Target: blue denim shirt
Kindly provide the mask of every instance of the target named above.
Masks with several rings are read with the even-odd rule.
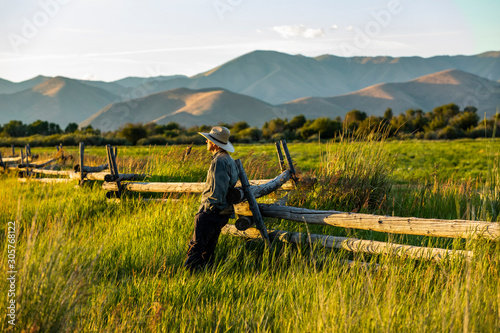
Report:
[[[234,187],[238,179],[238,174],[236,164],[230,155],[225,150],[220,150],[213,155],[211,164],[208,171],[206,183],[202,193],[201,204],[199,208],[199,212],[215,212],[219,213],[230,206],[226,200],[226,196],[230,188]]]

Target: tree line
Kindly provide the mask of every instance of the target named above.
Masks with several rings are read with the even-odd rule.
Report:
[[[488,119],[480,120],[477,108],[469,106],[462,110],[454,103],[437,107],[428,112],[417,109],[410,109],[400,115],[393,115],[392,109],[387,109],[383,116],[369,116],[364,112],[356,109],[348,112],[343,119],[339,117],[334,119],[323,117],[309,120],[303,115],[296,116],[289,120],[278,118],[266,122],[261,128],[253,127],[244,121],[231,124],[219,123],[231,129],[231,141],[243,143],[264,142],[273,142],[283,139],[290,141],[309,141],[334,138],[342,133],[363,136],[383,130],[386,136],[397,139],[425,139],[429,140],[466,138],[493,137],[500,119],[498,114]],[[134,145],[200,143],[205,141],[197,132],[208,132],[212,126],[206,125],[185,128],[174,122],[162,125],[154,123],[142,124],[126,124],[116,131],[104,133],[90,126],[79,128],[76,123],[69,123],[63,131],[58,124],[38,120],[30,124],[24,124],[20,121],[12,121],[0,127],[0,144],[4,145],[17,142],[34,143],[41,145],[50,145],[54,142],[59,141],[66,145],[74,145],[81,141],[86,141],[92,144],[130,144]]]

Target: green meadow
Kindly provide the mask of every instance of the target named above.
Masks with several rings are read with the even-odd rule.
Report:
[[[19,183],[15,172],[0,174],[0,219],[2,223],[0,269],[0,306],[6,314],[11,300],[15,299],[15,326],[10,323],[11,317],[5,316],[0,328],[8,332],[358,332],[499,332],[500,325],[500,242],[481,239],[456,239],[388,234],[359,230],[307,225],[278,219],[265,219],[268,228],[335,235],[421,246],[474,251],[474,260],[450,258],[438,262],[324,249],[318,244],[292,245],[276,241],[267,249],[262,242],[221,235],[214,267],[195,274],[188,273],[182,267],[199,200],[197,195],[148,195],[168,199],[163,202],[144,201],[145,194],[128,193],[120,200],[107,200],[99,181],[76,188],[75,183],[61,184]],[[288,205],[310,208],[429,218],[482,220],[498,222],[500,218],[500,140],[417,141],[351,141],[343,139],[337,142],[289,143],[288,147],[303,180],[289,196]],[[185,156],[186,146],[147,146],[143,147],[118,147],[119,172],[147,174],[148,181],[204,181],[210,157],[201,145]],[[274,144],[260,145],[237,145],[234,158],[240,158],[250,179],[272,178],[280,173]],[[105,147],[86,147],[86,165],[105,164]],[[56,153],[54,148],[31,148],[42,159]],[[77,147],[64,147],[65,154],[77,160]],[[9,221],[15,222],[15,239],[9,235]],[[73,162],[69,159],[61,169],[72,169]],[[10,244],[15,247],[14,260],[9,257]],[[2,149],[2,156],[9,156],[9,150]],[[15,270],[15,284],[9,280]]]

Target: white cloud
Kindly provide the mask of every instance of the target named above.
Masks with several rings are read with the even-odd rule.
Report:
[[[333,24],[331,27],[332,30],[337,30],[339,28],[337,24]]]
[[[273,30],[285,38],[296,37],[312,38],[316,38],[323,37],[324,33],[323,29],[319,28],[315,29],[313,28],[309,28],[302,24],[298,25],[289,25],[277,26],[273,27]]]
[[[351,31],[355,30],[354,29],[354,28],[351,24],[351,26],[346,27],[346,30]]]

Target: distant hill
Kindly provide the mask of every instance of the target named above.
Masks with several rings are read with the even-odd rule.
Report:
[[[30,89],[39,84],[51,78],[39,75],[31,79],[16,83],[6,80],[0,79],[0,94],[9,94],[19,92],[28,89]]]
[[[194,89],[201,89],[213,87],[220,87],[238,93],[254,97],[272,104],[284,102],[302,96],[321,95],[330,96],[340,93],[346,93],[352,91],[350,87],[343,83],[341,74],[334,68],[322,64],[313,58],[292,55],[271,51],[256,51],[244,55],[206,72],[190,77],[183,77],[159,83],[154,90],[158,92],[183,87]]]
[[[119,100],[119,97],[105,90],[90,86],[75,80],[62,77],[57,77],[46,80],[30,89],[6,95],[0,95],[0,123],[6,123],[12,120],[20,120],[27,124],[39,119],[56,123],[64,127],[70,122],[80,122],[87,118],[103,107],[115,101]]]
[[[156,92],[156,90],[151,90],[150,87],[156,87],[159,83],[180,78],[187,78],[187,76],[181,75],[174,75],[172,76],[161,76],[145,78],[141,77],[129,77],[111,82],[88,80],[76,80],[82,83],[105,90],[117,95],[126,96],[130,94],[135,89],[137,90],[146,88],[146,95]],[[39,76],[31,79],[17,83],[2,79],[0,79],[0,94],[9,94],[33,88],[35,86],[51,78],[51,77]]]
[[[224,89],[215,88],[196,90],[185,88],[179,88],[124,102],[115,103],[107,106],[94,115],[80,123],[80,128],[89,125],[105,131],[115,130],[126,123],[145,123],[154,122],[158,124],[166,124],[170,122],[176,122],[183,126],[188,126],[207,124],[216,124],[220,122],[232,123],[240,121],[245,121],[255,126],[262,126],[266,120],[282,116],[281,110],[271,105],[251,97],[231,92]]]
[[[411,108],[429,111],[438,106],[451,103],[455,103],[463,108],[471,105],[477,107],[481,116],[485,113],[489,117],[495,114],[500,105],[500,83],[482,78],[476,75],[456,70],[447,70],[421,77],[405,83],[387,83],[374,85],[352,93],[326,98],[311,97],[298,99],[281,105],[288,115],[304,114],[308,118],[314,118],[325,116],[332,118],[339,116],[343,117],[345,113],[353,109],[364,111],[370,115],[382,116],[387,108],[391,108],[394,114],[399,114]]]
[[[77,81],[86,85],[98,88],[109,92],[116,95],[124,95],[128,90],[129,89],[115,82],[94,81],[88,80],[77,80]]]
[[[251,96],[273,104],[277,104],[304,97],[326,97],[344,94],[362,89],[375,84],[389,82],[406,82],[421,76],[449,69],[457,69],[490,79],[495,81],[500,79],[500,52],[489,52],[472,56],[438,56],[429,58],[415,57],[352,57],[348,58],[329,55],[325,55],[313,58],[300,55],[292,55],[271,51],[254,51],[234,59],[208,71],[191,77],[181,77],[159,83],[150,93],[157,92],[183,87],[198,89],[213,87],[220,87],[234,92]]]
[[[257,51],[244,55],[207,72],[199,74],[190,79],[195,82],[197,89],[208,85],[222,87],[240,93],[255,97],[273,104],[305,96],[314,96],[318,95],[329,96],[352,91],[351,87],[346,84],[339,69],[324,64],[312,58],[267,51]]]
[[[186,78],[188,76],[182,75],[174,75],[170,76],[166,76],[146,77],[128,77],[112,82],[118,84],[124,87],[131,88],[139,86],[144,84],[153,85],[157,84],[159,82],[168,81],[174,79],[182,78]]]
[[[129,77],[111,82],[89,81],[79,81],[127,98],[137,98],[140,93],[150,94],[183,87],[193,89],[200,89],[218,87],[257,98],[272,104],[278,104],[305,97],[329,97],[353,92],[379,83],[396,82],[406,82],[422,76],[449,69],[455,69],[471,73],[495,81],[500,80],[500,51],[493,51],[471,56],[437,56],[428,58],[416,57],[342,57],[330,55],[324,55],[316,57],[308,57],[271,51],[255,51],[243,55],[203,73],[188,77],[183,75],[161,76],[147,78]],[[16,83],[5,80],[0,81],[0,94],[9,94],[31,88],[49,78],[39,76],[30,80]]]
[[[351,93],[327,98],[315,97],[302,98],[283,104],[274,106],[249,96],[238,94],[219,88],[211,88],[195,90],[187,88],[178,88],[140,98],[108,105],[100,111],[82,122],[80,126],[90,125],[105,131],[115,130],[126,123],[146,123],[153,122],[160,124],[175,122],[187,127],[205,124],[216,124],[220,122],[234,123],[240,121],[245,121],[251,125],[261,127],[265,122],[275,118],[290,118],[302,114],[309,119],[321,117],[343,117],[349,110],[356,109],[364,111],[368,114],[381,116],[390,107],[395,115],[412,108],[427,111],[444,104],[454,103],[462,107],[472,105],[477,107],[482,116],[485,111],[488,117],[492,116],[500,105],[500,84],[463,71],[448,70],[420,77],[409,82],[379,84]]]
[[[14,85],[15,87],[15,83],[4,79],[0,79],[0,94],[10,93],[15,92],[14,89],[15,91]]]
[[[450,69],[456,69],[489,79],[495,81],[500,79],[500,52],[487,52],[482,54],[471,56],[437,56],[429,58],[415,57],[401,57],[397,58],[389,57],[358,57],[346,58],[329,55],[320,56],[315,58],[319,61],[339,69],[348,84],[353,88],[352,91],[360,90],[366,87],[380,83],[397,82],[406,82],[422,76]]]
[[[354,107],[370,113],[379,114],[390,106],[396,114],[410,108],[420,108],[427,111],[439,105],[454,102],[460,105],[473,104],[488,114],[496,113],[498,89],[500,77],[500,52],[488,52],[472,56],[440,56],[428,58],[414,57],[354,57],[348,58],[326,55],[313,58],[270,51],[255,51],[241,56],[208,71],[190,77],[179,75],[146,78],[130,77],[112,82],[77,80],[60,77],[52,78],[40,76],[18,83],[0,79],[0,124],[16,119],[28,122],[40,119],[56,122],[64,126],[69,122],[81,123],[91,117],[113,120],[110,124],[100,122],[100,128],[113,128],[128,121],[157,122],[177,121],[188,126],[205,121],[218,123],[223,118],[247,121],[254,126],[276,117],[290,118],[298,114],[304,114],[311,118],[327,115],[331,117],[342,116]],[[173,91],[178,95],[195,93],[206,105],[179,97],[168,97]],[[103,108],[107,107],[124,119],[115,120]],[[442,83],[446,75],[455,79],[457,84]],[[423,77],[436,83],[423,82]],[[194,109],[203,111],[197,115]],[[183,102],[182,107],[175,104]],[[144,112],[146,118],[139,115]],[[246,110],[247,114],[238,110]]]

